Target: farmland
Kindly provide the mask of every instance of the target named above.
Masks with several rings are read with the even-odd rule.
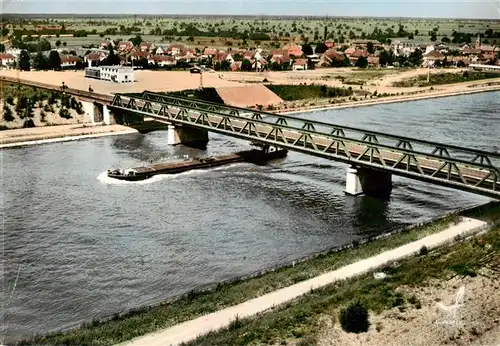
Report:
[[[7,19],[11,31],[26,30],[34,30],[37,25],[64,25],[65,30],[86,30],[87,37],[58,37],[54,36],[49,39],[53,45],[57,40],[66,42],[68,48],[91,44],[96,45],[104,39],[126,39],[140,34],[143,40],[158,43],[187,43],[194,48],[201,48],[208,46],[221,49],[258,46],[262,48],[277,48],[287,43],[296,42],[316,42],[326,39],[331,39],[338,43],[345,43],[356,38],[369,38],[373,36],[375,28],[392,41],[410,42],[416,44],[429,43],[434,39],[438,41],[445,37],[450,38],[454,31],[475,34],[483,33],[489,29],[500,31],[500,22],[491,20],[411,19],[355,18],[280,18],[262,17],[257,18],[199,17],[180,18],[158,17],[137,17],[130,18],[84,18],[80,17],[51,19],[44,18],[20,19]]]

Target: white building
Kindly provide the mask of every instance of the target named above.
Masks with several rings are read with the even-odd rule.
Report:
[[[85,70],[85,78],[93,78],[110,81],[118,83],[127,83],[135,81],[135,74],[134,69],[130,67],[116,66],[101,66],[97,67],[87,67]]]

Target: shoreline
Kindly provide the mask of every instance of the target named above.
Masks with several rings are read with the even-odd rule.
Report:
[[[45,134],[41,134],[30,140],[13,140],[13,141],[0,144],[0,149],[10,149],[26,147],[30,146],[54,143],[65,142],[112,136],[130,134],[140,132],[137,130],[132,128],[115,130],[115,128],[106,129],[105,127],[100,127],[100,129],[105,129],[105,131],[89,132],[91,133],[85,134],[80,133],[73,135],[70,134],[70,130],[64,132],[59,135],[52,132]],[[61,126],[66,126],[64,125],[53,125],[57,129]],[[21,130],[19,129],[14,129],[10,131]],[[8,129],[3,131],[9,131]]]
[[[359,101],[353,101],[340,104],[332,104],[298,108],[292,108],[276,111],[273,113],[286,115],[341,109],[374,106],[384,104],[399,103],[457,96],[488,92],[493,92],[500,91],[500,84],[489,86],[484,86],[480,84],[466,85],[467,89],[459,91],[448,91],[450,90],[438,91],[439,90],[413,95],[405,95]],[[70,130],[65,131],[62,127],[70,125],[55,125],[49,127],[55,131],[48,131],[44,134],[36,135],[34,139],[20,140],[7,138],[2,140],[1,134],[13,133],[8,131],[34,131],[34,129],[45,129],[49,128],[48,126],[26,129],[10,129],[0,131],[0,149],[16,148],[44,144],[96,138],[124,134],[138,133],[138,130],[120,125],[108,125],[99,127],[99,131],[90,130],[88,134],[80,134],[72,135]],[[116,126],[124,127],[117,130]],[[87,129],[92,129],[92,127],[87,127]],[[57,133],[62,130],[60,134]]]
[[[490,86],[477,86],[473,85],[467,87],[474,90],[450,91],[436,91],[413,95],[407,95],[387,97],[374,100],[358,101],[348,102],[340,104],[323,105],[298,108],[291,108],[281,111],[275,112],[278,114],[293,114],[336,109],[355,108],[361,107],[374,106],[381,104],[402,103],[429,99],[442,98],[465,95],[480,93],[500,91],[500,84],[496,85]]]

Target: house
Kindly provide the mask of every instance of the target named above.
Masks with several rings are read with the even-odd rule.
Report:
[[[0,65],[4,67],[6,67],[16,61],[16,57],[12,54],[6,53],[0,53]]]
[[[175,56],[175,59],[178,61],[182,61],[187,62],[196,61],[198,58],[194,50],[181,50],[179,54]]]
[[[231,66],[231,71],[233,71],[233,72],[241,70],[241,67],[242,61],[238,61],[234,62]]]
[[[329,49],[335,47],[335,42],[332,40],[326,40],[324,43],[327,48]]]
[[[368,51],[364,50],[356,49],[355,51],[348,56],[350,61],[354,64],[360,57],[368,58],[369,54]]]
[[[277,57],[272,57],[270,61],[272,62],[270,63],[276,63],[280,65],[285,64],[290,64],[291,62],[291,61],[290,57],[286,56],[275,56]]]
[[[368,62],[368,66],[376,67],[380,65],[380,61],[378,56],[370,55],[372,56],[368,56],[367,60]]]
[[[481,49],[471,48],[464,48],[460,50],[461,54],[466,56],[477,55],[481,54]]]
[[[142,52],[149,52],[154,50],[155,48],[154,44],[150,42],[141,42],[141,44],[139,46],[139,50]]]
[[[119,52],[123,52],[127,53],[131,51],[134,47],[133,43],[130,41],[123,41],[118,44],[118,50]]]
[[[228,61],[231,64],[233,64],[235,61],[231,54],[232,53],[219,52],[219,53],[215,58],[216,61],[220,62],[224,61]]]
[[[203,57],[214,57],[218,54],[218,50],[215,48],[210,48],[206,47],[203,52]]]
[[[267,67],[268,65],[268,63],[266,59],[262,58],[258,59],[253,59],[255,60],[251,61],[252,65],[252,67],[254,70],[261,71]]]
[[[100,47],[101,49],[105,49],[109,48],[110,45],[113,49],[115,46],[115,45],[113,41],[111,40],[105,40],[100,43]]]
[[[61,68],[69,68],[76,67],[77,63],[81,63],[83,61],[78,57],[70,55],[64,55],[60,57],[61,63]]]
[[[343,62],[345,59],[345,57],[343,53],[339,52],[334,49],[330,49],[326,51],[325,51],[323,55],[320,57],[319,62],[315,65],[318,67],[330,67],[335,61],[339,62]]]
[[[359,40],[353,40],[351,43],[352,46],[362,48],[367,48],[368,44],[369,43],[370,43],[375,47],[380,47],[381,45],[381,43],[379,41],[375,40],[361,40],[357,39]]]
[[[350,55],[354,53],[356,50],[356,48],[352,47],[349,48],[344,51],[344,53],[345,55],[349,57],[350,57]]]
[[[176,57],[161,55],[159,56],[150,56],[148,59],[148,63],[153,65],[157,65],[161,67],[171,66],[175,66],[177,64],[177,60],[174,58]]]
[[[292,65],[292,70],[296,71],[299,70],[307,70],[308,66],[307,65],[307,59],[297,59]]]
[[[100,66],[98,67],[89,67],[85,69],[85,78],[93,78],[103,80],[111,81],[119,83],[127,83],[135,81],[135,73],[132,67],[112,66]]]
[[[98,63],[104,62],[108,55],[107,53],[95,51],[90,53],[84,57],[85,61],[86,62],[90,62],[90,64],[95,63],[100,64]]]
[[[152,54],[147,51],[135,51],[131,53],[130,61],[131,60],[132,61],[136,60],[140,60],[140,59],[144,58],[148,59],[150,56]]]
[[[442,61],[445,59],[445,55],[444,55],[438,51],[434,50],[428,53],[423,55],[423,59],[422,66],[425,67],[430,67],[434,66],[437,61]]]
[[[298,45],[287,45],[282,48],[285,50],[286,50],[289,56],[300,57],[303,55],[302,48],[302,46]]]
[[[250,60],[255,59],[255,55],[256,53],[248,51],[247,51],[243,53],[243,59]]]
[[[168,46],[159,46],[154,50],[154,54],[157,55],[164,55],[168,54]]]
[[[186,47],[182,44],[172,44],[168,46],[168,54],[175,56],[179,55],[181,51],[186,49]]]
[[[451,57],[450,61],[454,66],[459,67],[464,67],[468,66],[471,62],[469,57],[463,56],[455,56]]]

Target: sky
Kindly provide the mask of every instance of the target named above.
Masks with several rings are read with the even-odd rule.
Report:
[[[238,15],[270,15],[363,16],[386,17],[418,17],[441,18],[473,18],[500,19],[500,0],[399,0],[307,0],[303,1],[283,0],[126,0],[119,1],[99,0],[1,0],[2,4],[1,13],[69,13],[82,14],[189,14]]]

